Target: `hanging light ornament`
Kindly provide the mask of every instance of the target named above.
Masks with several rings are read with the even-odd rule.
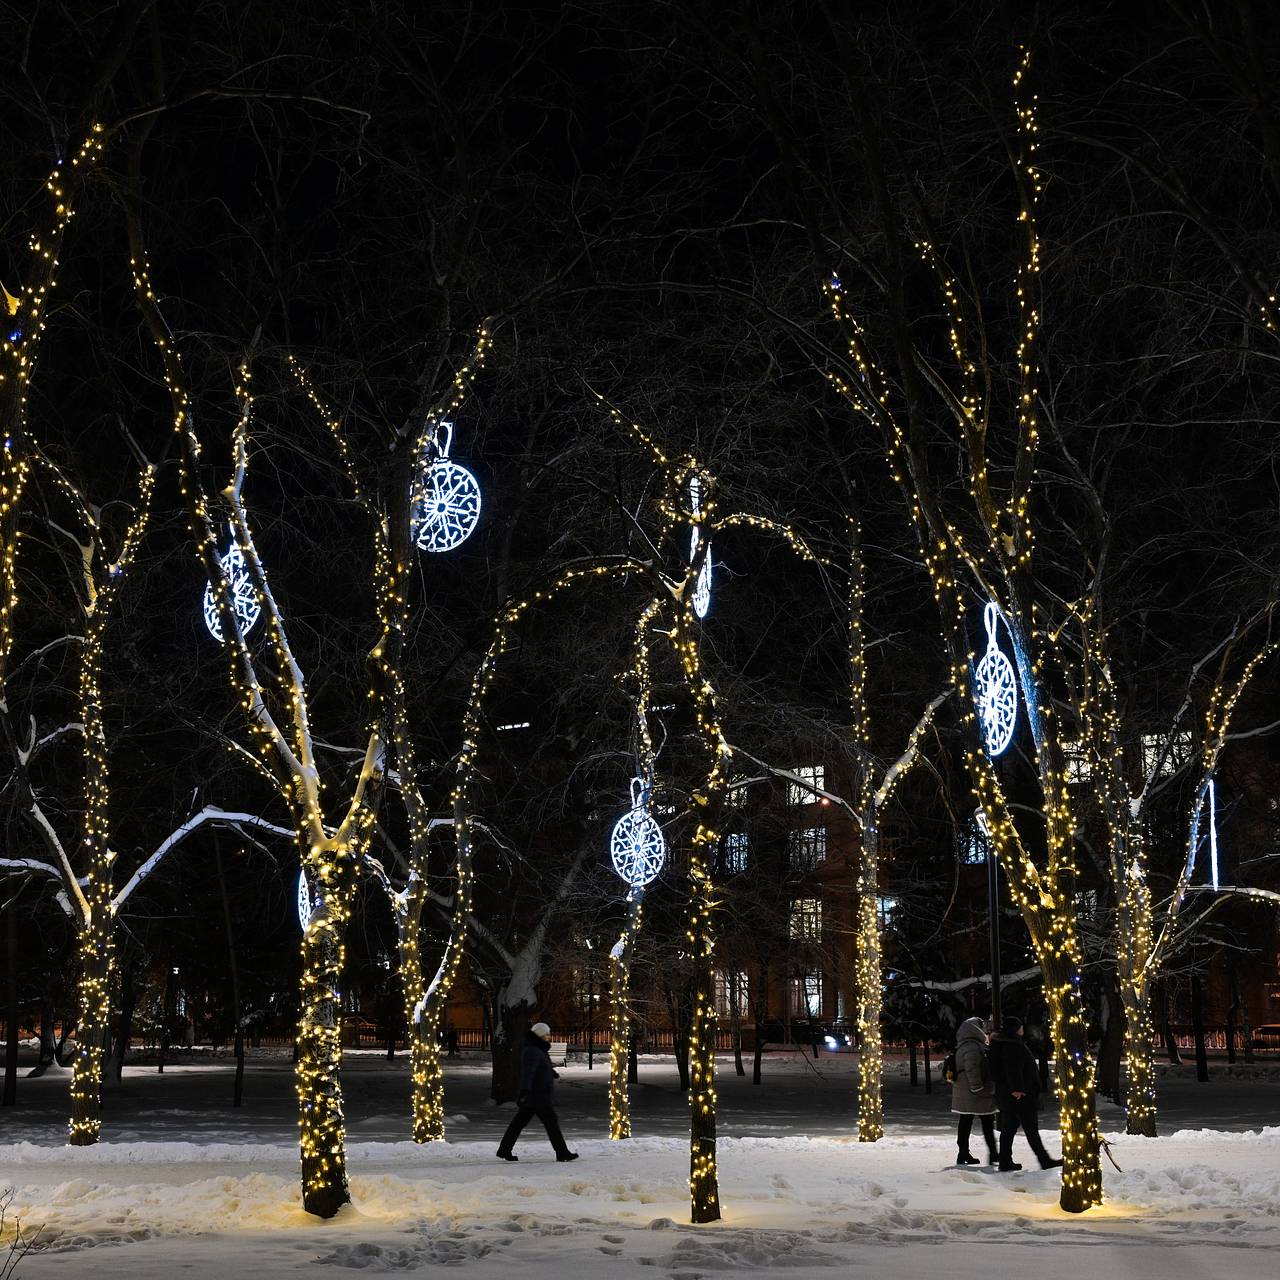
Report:
[[[433,456],[428,459],[415,486],[411,516],[412,537],[419,549],[433,553],[442,553],[456,548],[470,536],[478,523],[481,507],[481,494],[478,482],[472,472],[449,457],[453,431],[452,424],[442,421],[433,444]]]
[[[652,882],[661,871],[665,860],[665,839],[658,823],[648,811],[650,789],[642,778],[632,779],[631,788],[632,808],[615,823],[610,840],[610,850],[613,866],[617,874],[634,889],[642,888]]]
[[[303,932],[307,931],[313,911],[313,901],[309,883],[304,869],[300,868],[297,881],[296,896],[297,912],[299,923]]]
[[[987,648],[976,669],[974,683],[974,695],[987,753],[992,758],[999,757],[1008,747],[1012,739],[1017,713],[1017,688],[1012,664],[998,646],[995,630],[1000,611],[994,602],[988,602],[983,613],[987,635]]]
[[[711,594],[712,569],[709,545],[695,584],[693,607],[696,616],[700,619],[705,618],[709,609]],[[702,482],[696,475],[691,478],[689,486],[692,513],[696,518],[702,514]],[[695,558],[701,542],[701,523],[695,523],[691,532],[690,563]]]
[[[259,619],[261,608],[257,593],[233,532],[228,551],[218,558],[231,593],[232,604],[239,622],[241,633],[246,636]],[[212,584],[206,584],[203,599],[203,613],[206,627],[215,640],[221,643],[224,638]]]

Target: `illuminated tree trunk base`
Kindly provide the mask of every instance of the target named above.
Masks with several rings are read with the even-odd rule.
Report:
[[[696,1224],[720,1220],[721,1215],[716,1157],[715,1030],[714,1005],[710,997],[712,976],[709,966],[700,966],[695,978],[698,986],[690,1032],[689,1050],[691,1122],[690,1139],[691,1221]]]
[[[1076,966],[1063,958],[1042,963],[1056,1059],[1063,1161],[1060,1207],[1066,1212],[1079,1213],[1102,1203],[1101,1144],[1097,1121],[1094,1070],[1089,1054],[1086,1019],[1078,988]]]
[[[84,934],[77,1039],[70,1090],[69,1145],[88,1146],[98,1143],[101,1135],[101,1095],[106,1044],[109,1031],[109,990],[113,967],[112,946],[102,929],[90,929]]]
[[[610,1138],[616,1140],[629,1139],[632,1134],[628,1086],[629,1050],[630,1045],[629,978],[632,947],[641,922],[641,901],[638,890],[632,890],[628,897],[628,917],[623,932],[609,956],[609,967],[611,987],[610,1022],[610,1074],[609,1078]]]
[[[860,1143],[873,1143],[883,1136],[882,1057],[881,1020],[883,1000],[874,841],[870,829],[864,835],[864,873],[860,879],[856,947],[855,975],[859,1038],[858,1139]]]
[[[342,1058],[340,988],[343,954],[340,932],[346,920],[339,905],[347,895],[326,893],[323,905],[304,934],[302,944],[302,1006],[297,1042],[296,1084],[298,1097],[303,1206],[307,1212],[322,1218],[332,1218],[350,1198],[345,1166],[345,1134],[340,1072]]]
[[[1125,1038],[1125,1087],[1126,1133],[1130,1135],[1157,1137],[1157,1104],[1154,1061],[1154,1035],[1151,1021],[1149,989],[1138,991],[1131,983],[1121,982],[1126,1017]]]
[[[445,1137],[444,1126],[443,1072],[441,1064],[437,1021],[424,1017],[418,1021],[410,1020],[410,1052],[412,1091],[412,1138],[415,1143],[443,1141]]]

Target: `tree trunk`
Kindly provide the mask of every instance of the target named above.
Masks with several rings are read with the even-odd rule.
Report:
[[[1124,1099],[1126,1114],[1126,1134],[1157,1137],[1157,1102],[1154,1063],[1154,1039],[1150,1009],[1150,988],[1148,982],[1125,981],[1122,976],[1121,985],[1125,1030],[1125,1074]]]
[[[1067,1212],[1082,1212],[1102,1202],[1102,1187],[1100,1158],[1101,1144],[1097,1121],[1093,1067],[1088,1055],[1087,1021],[1079,987],[1079,972],[1071,957],[1068,944],[1055,954],[1049,946],[1036,947],[1041,956],[1044,988],[1049,1005],[1050,1025],[1057,1066],[1057,1081],[1063,1161],[1060,1207]]]
[[[913,1035],[908,1046],[909,1060],[909,1082],[912,1087],[916,1087],[919,1083],[918,1070],[917,1048]]]
[[[109,994],[114,960],[110,909],[96,912],[91,921],[83,926],[80,935],[79,1017],[71,1085],[70,1145],[84,1146],[96,1144],[101,1135],[101,1101],[103,1062],[109,1027]]]
[[[629,1085],[638,1084],[638,1079],[637,1039],[633,1031],[629,1043],[627,1080]]]
[[[1118,981],[1112,977],[1103,994],[1103,1026],[1098,1050],[1096,1071],[1099,1091],[1117,1105],[1125,1105],[1125,1096],[1121,1076],[1121,1067],[1124,1057],[1126,1019],[1123,1010]]]
[[[628,1050],[631,1043],[629,1002],[630,998],[629,976],[632,948],[642,920],[642,889],[632,888],[628,895],[628,916],[621,935],[609,954],[610,996],[610,1068],[609,1081],[610,1137],[616,1140],[628,1139],[632,1134],[628,1087]]]
[[[498,999],[498,1017],[491,1045],[491,1099],[500,1104],[516,1099],[520,1083],[520,1067],[525,1034],[530,1024],[530,1011],[533,1007],[528,1001],[522,1000],[513,1005],[506,1004],[504,999],[505,991],[500,989]]]
[[[123,1067],[131,1038],[132,1024],[137,1002],[137,989],[134,964],[131,963],[123,968],[121,982],[121,1005],[117,1025],[117,1032],[111,1057],[109,1074],[111,1083],[117,1086],[122,1083]]]
[[[731,1030],[734,1058],[735,1072],[738,1077],[745,1077],[746,1072],[742,1052],[742,1036],[741,1013],[739,1008],[737,995],[735,993],[731,999]]]
[[[1228,973],[1230,992],[1230,1003],[1227,1010],[1226,1021],[1226,1055],[1228,1064],[1234,1064],[1237,1059],[1236,1049],[1237,1021],[1240,1008],[1240,990],[1237,971],[1233,960],[1228,960]]]
[[[1208,1082],[1209,1077],[1203,1017],[1202,984],[1199,974],[1193,974],[1191,978],[1191,1012],[1196,1068],[1196,1078],[1198,1082]]]
[[[332,1218],[350,1198],[345,1167],[345,1137],[341,1078],[341,981],[344,965],[344,937],[351,897],[350,880],[355,873],[349,858],[339,851],[327,866],[328,881],[313,859],[303,858],[313,884],[320,886],[321,900],[302,935],[301,1011],[296,1043],[296,1065],[303,1199],[304,1210],[321,1218]]]
[[[932,1079],[930,1049],[930,1037],[926,1034],[922,1039],[924,1079],[924,1093],[932,1095]]]
[[[54,1029],[54,1001],[46,979],[41,997],[39,1043],[37,1064],[29,1074],[33,1078],[43,1075],[56,1061],[57,1047]]]
[[[20,1019],[17,968],[18,955],[17,938],[17,907],[20,892],[14,894],[6,913],[6,1045],[3,1090],[0,1100],[0,1105],[11,1106],[16,1105],[16,1087],[18,1068],[19,1026]]]
[[[1162,984],[1161,992],[1162,1032],[1168,1061],[1174,1065],[1182,1065],[1182,1059],[1180,1051],[1170,1018],[1170,1004],[1167,985]]]
[[[244,1066],[244,1053],[238,960],[220,849],[216,833],[213,837],[216,869],[228,947],[229,967],[232,990],[232,1006],[234,1035],[235,1071],[233,1086],[233,1107],[241,1107],[243,1098]]]
[[[855,967],[855,995],[859,1049],[858,1114],[858,1141],[871,1144],[883,1136],[883,1056],[881,1027],[883,996],[880,931],[878,913],[878,833],[873,817],[865,824],[858,892]]]

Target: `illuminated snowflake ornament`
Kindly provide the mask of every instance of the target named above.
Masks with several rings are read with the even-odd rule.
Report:
[[[999,609],[993,602],[988,602],[983,613],[988,638],[986,650],[975,671],[974,698],[982,728],[986,753],[994,759],[1007,749],[1012,739],[1017,713],[1017,692],[1015,676],[1012,665],[997,644],[996,631]]]
[[[478,482],[470,470],[448,458],[452,435],[452,424],[440,423],[443,440],[437,435],[435,451],[414,491],[411,517],[412,537],[419,549],[433,553],[443,553],[456,548],[470,536],[478,523],[481,507],[481,494]]]
[[[658,823],[648,811],[648,789],[640,777],[632,780],[632,808],[617,821],[611,834],[610,850],[613,866],[618,875],[634,889],[642,888],[652,882],[660,873],[665,861],[665,839]]]
[[[700,619],[705,618],[709,610],[711,597],[712,577],[711,550],[708,546],[695,586],[692,604],[696,616]],[[690,481],[689,487],[692,513],[696,517],[701,515],[702,509],[701,497],[702,485],[700,478],[695,475]],[[691,533],[690,554],[690,563],[696,557],[702,538],[700,524],[695,524]]]
[[[313,902],[309,882],[304,869],[299,869],[296,890],[296,902],[298,919],[304,934],[308,928],[313,911]]]
[[[227,552],[218,558],[231,593],[231,601],[239,622],[241,635],[247,635],[259,618],[261,610],[260,602],[240,549],[233,538]],[[211,583],[206,584],[203,600],[203,614],[207,629],[216,641],[221,643],[224,637]]]

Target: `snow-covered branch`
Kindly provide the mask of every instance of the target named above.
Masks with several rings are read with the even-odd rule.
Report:
[[[271,823],[253,813],[227,811],[216,806],[207,806],[171,832],[139,867],[127,883],[113,898],[113,908],[117,909],[124,904],[137,887],[152,873],[167,854],[177,845],[203,826],[212,824],[225,827],[247,826],[277,834],[292,840],[296,837],[295,829]]]

